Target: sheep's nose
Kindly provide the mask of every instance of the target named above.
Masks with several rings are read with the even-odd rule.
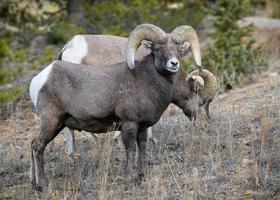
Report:
[[[177,66],[178,65],[178,61],[171,61],[171,63],[173,66]]]
[[[177,58],[176,57],[172,57],[172,58],[168,60],[167,65],[167,69],[172,72],[177,72],[179,68],[180,64]]]

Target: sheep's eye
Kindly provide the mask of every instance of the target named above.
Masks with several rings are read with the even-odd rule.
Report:
[[[160,52],[160,47],[154,47],[153,51],[156,52]]]
[[[190,46],[190,43],[189,42],[185,42],[181,44],[180,45],[178,51],[180,53],[182,53],[188,50]]]

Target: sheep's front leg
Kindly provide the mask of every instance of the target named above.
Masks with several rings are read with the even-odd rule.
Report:
[[[146,153],[147,135],[147,130],[145,127],[144,129],[140,129],[137,134],[137,144],[139,149],[138,164],[139,174],[140,184],[143,179],[144,181],[145,171],[145,167]]]
[[[133,174],[134,162],[136,151],[136,146],[135,141],[136,143],[136,137],[138,129],[138,127],[136,123],[130,122],[125,122],[123,123],[122,124],[122,133],[123,141],[126,151],[127,158],[126,169],[127,182],[130,186],[132,182],[133,184]]]

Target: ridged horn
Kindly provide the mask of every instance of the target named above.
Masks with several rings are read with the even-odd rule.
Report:
[[[134,60],[136,52],[141,43],[142,40],[146,40],[157,43],[161,43],[165,41],[167,39],[166,34],[162,29],[152,24],[141,24],[136,27],[130,34],[130,35],[128,39],[126,50],[126,59],[128,66],[130,69],[134,69],[135,65]]]
[[[201,70],[203,71],[197,70],[195,70],[188,74],[187,79],[192,76],[200,76],[203,78],[204,82],[204,88],[201,89],[200,92],[199,92],[203,99],[213,99],[217,92],[217,81],[215,76],[209,71],[205,69]]]
[[[171,39],[177,43],[183,43],[184,41],[188,41],[190,44],[191,51],[193,55],[195,62],[197,66],[200,70],[202,69],[201,58],[200,47],[198,38],[196,32],[191,26],[184,25],[176,28],[171,32]]]

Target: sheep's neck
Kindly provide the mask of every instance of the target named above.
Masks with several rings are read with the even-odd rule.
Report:
[[[142,95],[135,95],[138,96],[144,96],[149,99],[149,102],[156,102],[154,109],[158,113],[162,114],[162,113],[167,107],[170,103],[174,97],[175,89],[175,83],[177,79],[177,74],[166,76],[161,75],[156,69],[153,63],[154,63],[153,56],[148,54],[141,62],[137,64],[135,70],[131,71],[130,78],[128,78],[128,84],[135,84],[136,83],[134,91],[138,93],[142,93]]]
[[[175,87],[175,94],[173,99],[172,102],[173,103],[179,107],[182,108],[184,108],[186,100],[190,99],[192,96],[193,95],[191,91],[187,81],[186,80],[187,77],[186,76],[185,72],[183,70],[179,70],[178,74],[178,78]]]
[[[174,90],[174,86],[177,78],[177,74],[163,75],[159,73],[154,65],[154,59],[152,54],[150,54],[143,59],[141,66],[139,66],[139,70],[140,68],[142,72],[142,79],[146,81],[149,85],[148,89],[156,89],[157,91],[161,91],[165,96],[167,92],[168,93],[170,97],[170,91],[173,90]]]

